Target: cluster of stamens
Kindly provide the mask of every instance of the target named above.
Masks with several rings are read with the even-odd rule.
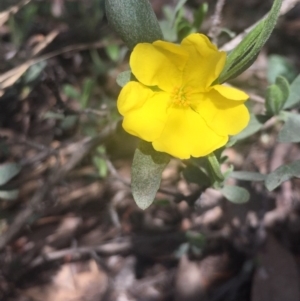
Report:
[[[175,87],[172,92],[171,95],[171,99],[173,104],[179,106],[187,107],[191,105],[191,104],[189,100],[189,94],[184,87]]]

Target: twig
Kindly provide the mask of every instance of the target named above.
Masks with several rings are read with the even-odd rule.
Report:
[[[212,17],[211,27],[208,33],[208,36],[211,37],[212,41],[216,44],[217,44],[217,38],[220,32],[220,28],[221,18],[222,11],[225,3],[225,0],[218,0],[215,7],[215,11]]]
[[[100,110],[89,108],[83,110],[78,112],[80,115],[80,113],[83,114],[90,114],[100,117],[104,117],[108,115],[108,111],[102,110]]]
[[[259,22],[265,18],[268,14],[262,17],[262,18],[242,32],[242,33],[238,35],[233,39],[221,47],[221,50],[225,51],[229,51],[235,48],[243,39]],[[289,11],[298,3],[300,3],[300,0],[284,0],[279,13],[280,16],[284,15]]]
[[[2,27],[4,23],[8,20],[11,15],[15,14],[24,6],[28,4],[32,0],[23,0],[16,5],[10,7],[5,11],[0,13],[0,27]]]
[[[75,258],[79,256],[89,255],[94,252],[98,253],[102,255],[107,256],[129,252],[132,248],[132,242],[128,239],[120,241],[114,241],[96,246],[86,247],[73,248],[69,249],[64,249],[46,254],[44,254],[38,257],[30,263],[30,268],[35,268],[45,263],[53,261],[60,260],[69,255],[71,255]]]
[[[93,48],[101,48],[106,47],[110,43],[101,41],[99,42],[84,44],[80,44],[68,46],[65,47],[35,58],[30,59],[26,61],[18,66],[0,75],[0,95],[4,93],[4,89],[5,89],[12,85],[28,70],[28,68],[35,64],[42,62],[62,54],[67,53],[71,51],[80,51],[87,50]],[[118,41],[114,43],[118,45],[121,43]]]
[[[115,130],[117,124],[113,123],[104,128],[102,132],[98,135],[92,138],[86,138],[79,142],[76,151],[72,155],[69,161],[63,166],[53,171],[49,176],[44,185],[39,189],[35,193],[29,203],[27,207],[20,212],[16,217],[13,222],[8,229],[0,238],[0,251],[4,249],[7,244],[21,231],[28,221],[33,214],[41,211],[45,211],[46,208],[41,209],[42,202],[43,202],[55,184],[59,182],[94,148],[98,145],[104,142]]]
[[[91,114],[95,115],[99,117],[104,117],[108,115],[108,111],[100,111],[95,109],[89,108],[88,108],[81,110],[75,110],[68,107],[61,97],[58,84],[57,81],[55,72],[53,70],[53,72],[45,82],[45,83],[48,88],[52,93],[56,100],[56,103],[60,110],[62,110],[64,114],[75,115],[87,114]]]
[[[250,99],[255,102],[263,104],[265,104],[265,100],[262,96],[252,93],[248,93]]]

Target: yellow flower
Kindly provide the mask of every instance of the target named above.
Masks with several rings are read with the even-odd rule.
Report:
[[[123,127],[127,132],[153,144],[155,150],[167,153],[181,159],[204,156],[223,146],[227,143],[229,135],[235,135],[245,128],[249,121],[249,113],[244,103],[248,99],[248,95],[241,91],[224,85],[214,84],[223,69],[226,59],[226,53],[218,50],[203,34],[191,34],[179,45],[159,40],[151,44],[143,43],[136,45],[130,57],[130,64],[132,72],[138,81],[131,81],[124,86],[118,98],[118,110],[124,116]]]

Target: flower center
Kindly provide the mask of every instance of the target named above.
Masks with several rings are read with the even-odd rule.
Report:
[[[188,90],[187,92],[187,89],[183,87],[175,87],[172,92],[171,95],[171,100],[174,105],[179,106],[187,107],[191,105],[189,98],[190,94]]]

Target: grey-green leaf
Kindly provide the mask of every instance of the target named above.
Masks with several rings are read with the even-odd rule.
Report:
[[[129,70],[122,72],[118,74],[116,81],[117,83],[120,87],[124,87],[131,79],[131,71]]]
[[[242,204],[248,202],[250,198],[250,196],[249,192],[245,189],[241,187],[237,186],[232,186],[226,185],[220,190],[224,197],[229,201],[236,204]]]
[[[266,175],[264,175],[260,173],[256,172],[240,171],[234,171],[230,173],[229,177],[231,177],[239,180],[250,181],[263,181],[266,179]]]
[[[290,142],[296,143],[300,142],[300,116],[299,114],[291,113],[286,113],[287,119],[283,127],[279,133],[278,138],[279,142],[286,143],[292,143]]]
[[[129,48],[133,49],[136,44],[146,42],[151,43],[157,40],[162,40],[163,36],[156,17],[151,5],[148,0],[105,0],[106,13],[109,23],[124,41]]]
[[[0,165],[0,186],[5,184],[20,172],[21,168],[21,167],[19,164],[15,163],[8,163]]]
[[[278,115],[283,108],[289,96],[290,90],[288,81],[283,77],[279,75],[276,79],[275,84],[272,85],[268,87],[266,94],[266,104],[267,114],[272,115]]]
[[[278,55],[271,55],[268,57],[267,78],[269,83],[271,84],[275,83],[276,78],[279,76],[284,76],[290,83],[294,80],[297,75],[295,64],[292,63],[289,59],[284,56]]]
[[[132,167],[132,178],[131,182],[132,188],[132,192],[134,199],[137,204],[141,209],[145,209],[151,205],[154,200],[160,185],[162,172],[169,162],[170,156],[164,153],[158,152],[155,151],[150,143],[143,141],[141,141],[138,147],[135,152]]]
[[[14,200],[18,198],[19,190],[0,190],[0,199],[7,200]]]
[[[267,17],[263,20],[250,32],[246,36],[238,46],[228,55],[225,66],[219,78],[219,82],[222,83],[241,74],[245,70],[254,62],[257,56],[264,45],[270,36],[276,24],[282,2],[282,0],[275,0],[271,9]]]
[[[292,108],[293,107],[300,104],[300,73],[295,79],[290,86],[290,93],[288,98],[284,106],[284,109]]]
[[[174,10],[172,18],[172,22],[171,22],[173,25],[176,19],[177,13],[180,11],[187,1],[188,0],[178,0],[177,4]]]
[[[274,190],[276,188],[282,183],[294,177],[300,178],[300,160],[298,160],[286,165],[283,165],[279,167],[274,171],[268,175],[267,176],[265,183],[266,188],[270,191]]]

